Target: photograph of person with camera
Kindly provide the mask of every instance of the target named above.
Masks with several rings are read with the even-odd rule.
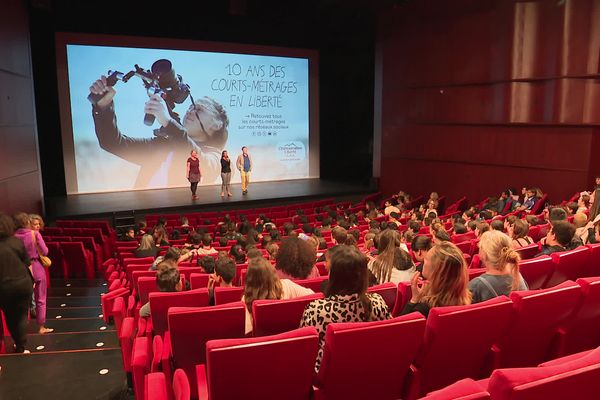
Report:
[[[136,65],[136,70],[125,75],[124,82],[134,75],[141,76],[149,95],[148,101],[143,105],[145,114],[144,124],[151,125],[156,121],[159,125],[159,129],[154,129],[152,137],[142,138],[133,138],[122,133],[118,127],[115,100],[116,92],[114,85],[117,79],[103,75],[91,84],[89,99],[92,103],[92,109],[95,131],[100,147],[109,153],[140,166],[139,172],[133,188],[137,189],[141,188],[182,186],[188,184],[189,172],[187,166],[191,152],[194,151],[199,162],[199,173],[202,183],[214,183],[221,171],[221,153],[227,141],[229,120],[226,112],[222,105],[210,97],[204,97],[194,100],[190,94],[188,85],[183,84],[181,76],[176,75],[169,60],[158,60],[152,66],[152,71],[145,71]],[[173,109],[175,104],[183,103],[189,95],[192,102],[182,120]]]

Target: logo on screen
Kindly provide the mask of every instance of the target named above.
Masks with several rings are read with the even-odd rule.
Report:
[[[306,157],[304,144],[301,142],[286,142],[284,143],[280,143],[277,145],[277,149],[280,162],[285,163],[289,163],[303,161]]]

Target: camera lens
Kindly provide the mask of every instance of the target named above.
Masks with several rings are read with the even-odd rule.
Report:
[[[172,63],[168,60],[164,59],[160,59],[153,63],[151,67],[152,73],[158,77],[159,85],[162,89],[168,88],[172,88],[178,84],[177,78],[175,72],[172,67]]]

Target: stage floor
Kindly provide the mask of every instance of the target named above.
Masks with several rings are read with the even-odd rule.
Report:
[[[198,187],[199,200],[192,200],[189,188],[181,188],[74,195],[46,198],[46,216],[51,221],[57,219],[71,217],[75,218],[108,217],[114,213],[129,212],[133,211],[136,215],[149,213],[166,212],[170,210],[193,211],[208,211],[222,209],[226,207],[231,209],[278,204],[285,202],[362,194],[373,192],[376,189],[366,185],[337,182],[318,179],[297,180],[251,183],[247,194],[242,196],[240,184],[231,184],[233,197],[220,198],[220,186],[204,186]]]

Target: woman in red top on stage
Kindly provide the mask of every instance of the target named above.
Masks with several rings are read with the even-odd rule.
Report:
[[[195,200],[199,198],[196,194],[197,187],[201,177],[200,169],[199,167],[200,163],[197,152],[195,150],[191,150],[191,156],[187,160],[187,178],[190,183],[190,187],[192,194],[192,199]]]

